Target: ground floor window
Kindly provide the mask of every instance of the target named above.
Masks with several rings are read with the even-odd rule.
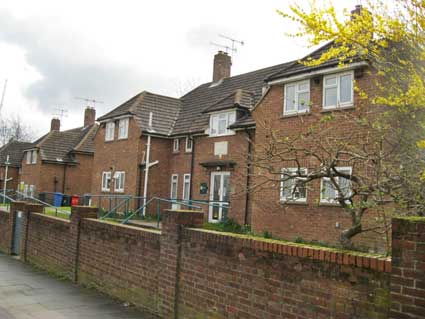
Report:
[[[173,174],[171,178],[171,184],[170,199],[177,199],[178,183],[178,176],[177,174]]]
[[[282,171],[281,177],[280,198],[281,202],[307,202],[307,192],[306,185],[301,182],[306,178],[300,176],[306,176],[307,172],[306,168],[297,169],[299,168],[283,168]]]
[[[321,203],[337,203],[337,199],[340,195],[337,188],[334,185],[330,178],[326,177],[327,178],[322,178],[321,185],[321,197],[320,199]],[[352,191],[351,180],[347,178],[336,176],[334,178],[338,186],[343,193],[342,195],[345,197],[349,197]],[[352,171],[352,167],[337,167],[336,170],[347,175],[351,175]]]
[[[184,174],[183,181],[183,190],[182,199],[185,200],[189,200],[190,198],[190,174]]]
[[[123,171],[116,171],[114,175],[115,183],[115,191],[118,192],[124,192],[125,178],[125,172]]]
[[[102,173],[102,185],[101,187],[102,191],[110,191],[111,176],[111,172],[109,171],[105,171],[103,172]]]

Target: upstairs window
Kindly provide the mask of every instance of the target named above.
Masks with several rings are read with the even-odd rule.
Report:
[[[221,136],[228,135],[232,134],[232,130],[228,129],[229,126],[233,124],[236,120],[236,113],[237,112],[234,111],[230,112],[225,112],[211,115],[210,118],[210,136]]]
[[[310,108],[310,80],[307,80],[294,83],[290,83],[285,85],[284,100],[284,115],[288,115],[300,113],[304,113],[309,112]]]
[[[326,177],[322,178],[321,185],[321,197],[320,199],[321,203],[338,203],[337,198],[340,196],[338,191],[332,182],[330,178]],[[352,192],[351,180],[343,177],[336,176],[334,178],[339,187],[343,193],[342,195],[345,197],[349,197]],[[351,167],[340,167],[335,169],[338,171],[347,175],[351,175],[352,171]]]
[[[179,139],[177,138],[173,140],[173,152],[175,153],[179,152]]]
[[[328,75],[324,77],[323,82],[323,109],[332,109],[340,107],[348,107],[353,105],[354,93],[353,84],[354,74],[351,70],[351,72],[338,74]]]
[[[124,192],[125,178],[125,172],[123,171],[116,171],[114,174],[115,185],[114,186],[116,192]]]
[[[115,127],[115,123],[112,121],[106,123],[105,140],[106,141],[110,141],[114,140]]]
[[[306,185],[301,182],[306,178],[302,177],[295,177],[301,175],[305,176],[307,173],[307,169],[303,168],[302,167],[298,173],[298,168],[283,168],[282,171],[281,179],[280,198],[281,202],[307,202],[307,192]]]
[[[32,164],[36,164],[37,162],[37,151],[35,150],[34,149],[31,153],[31,162]]]
[[[191,137],[186,137],[186,144],[185,151],[188,152],[192,152],[193,145],[193,141]]]
[[[31,151],[27,151],[26,154],[26,164],[31,164],[31,156],[32,152]]]
[[[124,118],[119,120],[119,126],[118,135],[118,139],[124,139],[128,138],[128,134],[129,118]]]
[[[110,191],[111,176],[111,172],[109,171],[104,171],[102,174],[102,188],[101,186],[102,191]]]

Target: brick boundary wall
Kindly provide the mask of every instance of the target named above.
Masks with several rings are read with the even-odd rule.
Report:
[[[42,206],[22,203],[13,203],[10,213],[0,211],[0,249],[9,253],[12,246],[14,216],[18,210],[23,212],[23,231],[21,237],[21,260],[61,275],[81,284],[94,287],[123,301],[128,301],[160,318],[318,318],[367,318],[416,319],[425,318],[425,218],[407,219],[393,219],[393,259],[375,257],[369,255],[251,237],[247,236],[214,232],[196,228],[203,223],[203,213],[190,211],[167,211],[163,212],[162,231],[149,230],[96,220],[95,208],[85,207],[73,207],[70,221],[40,214]]]

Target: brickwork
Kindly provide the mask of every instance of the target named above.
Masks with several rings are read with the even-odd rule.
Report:
[[[252,196],[252,227],[254,231],[260,233],[267,231],[278,237],[291,240],[301,237],[306,240],[317,240],[337,244],[341,231],[351,223],[351,219],[338,205],[320,204],[320,181],[317,180],[309,184],[306,203],[288,203],[284,205],[280,203],[280,183],[265,169],[255,168],[252,185],[261,185]],[[323,76],[317,81],[310,79],[310,91],[311,107],[309,113],[297,116],[283,117],[284,85],[278,85],[272,86],[268,93],[253,112],[253,116],[257,124],[255,135],[255,150],[256,156],[264,155],[263,147],[271,143],[270,128],[277,137],[298,136],[306,133],[311,126],[318,123],[322,117],[331,113],[323,111]],[[367,101],[360,99],[359,93],[354,91],[354,107],[332,113],[335,118],[329,125],[333,125],[331,133],[336,136],[346,136],[351,132],[357,130],[353,125],[354,121],[350,121],[346,118],[368,110]],[[356,237],[356,243],[376,251],[381,251],[385,249],[385,243],[383,237],[371,232]],[[373,75],[365,71],[362,77],[356,79],[356,85],[364,92],[372,94],[373,89],[372,80]],[[374,225],[376,214],[369,211],[364,218],[366,227]],[[307,168],[317,167],[317,162],[313,160],[300,159],[301,166]],[[288,163],[272,164],[277,172],[284,166],[291,167]],[[274,179],[273,183],[266,181],[270,178]]]
[[[19,168],[15,167],[9,167],[8,170],[8,179],[12,178],[12,180],[8,181],[6,185],[6,188],[16,190],[20,179]],[[0,166],[0,178],[1,182],[0,185],[2,191],[4,187],[5,170],[5,166]]]
[[[393,219],[392,227],[393,229],[392,235],[393,239],[392,244],[392,266],[391,297],[392,301],[390,318],[394,319],[425,318],[425,218]]]
[[[76,161],[78,161],[79,165],[68,166],[66,170],[66,174],[65,193],[72,195],[74,194],[79,195],[83,195],[91,192],[92,172],[93,159],[93,155],[83,154],[76,154],[75,157]]]
[[[204,220],[202,213],[191,211],[163,211],[162,232],[114,224],[94,219],[95,209],[88,207],[74,207],[70,222],[36,213],[41,207],[15,203],[13,209],[31,213],[24,215],[24,231],[22,238],[26,252],[21,249],[21,258],[42,268],[71,279],[76,279],[78,283],[94,287],[121,300],[130,302],[162,318],[298,318],[302,319],[355,318],[408,318],[417,319],[424,318],[423,278],[425,218],[394,219],[393,259],[331,249],[196,229]],[[1,230],[13,227],[11,221],[12,213],[8,216],[0,211]]]

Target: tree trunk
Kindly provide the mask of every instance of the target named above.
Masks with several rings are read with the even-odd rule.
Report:
[[[343,230],[340,237],[340,242],[343,248],[346,249],[353,249],[353,244],[351,240],[353,237],[362,232],[362,227],[361,223],[355,223],[357,224],[353,224],[350,228]]]

